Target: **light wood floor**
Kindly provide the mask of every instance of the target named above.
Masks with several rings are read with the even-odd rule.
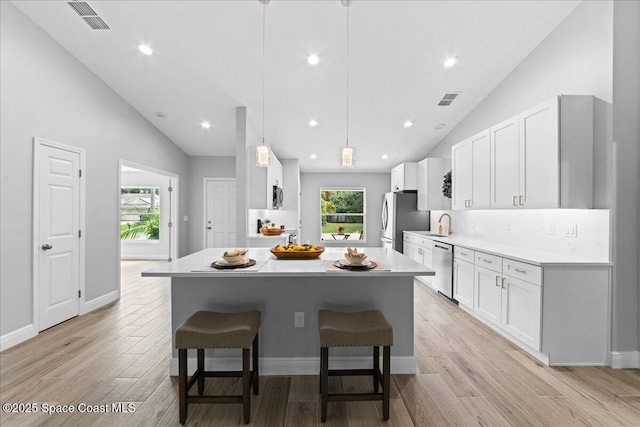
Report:
[[[415,287],[416,352],[424,371],[418,375],[394,375],[392,383],[391,418],[387,424],[380,421],[380,405],[373,402],[330,402],[326,426],[568,426],[577,425],[640,426],[640,371],[590,367],[564,368],[546,367],[417,281]],[[177,380],[167,376],[171,345],[170,326],[169,281],[162,278],[140,278],[139,272],[152,266],[153,262],[125,262],[122,271],[122,297],[118,302],[45,331],[33,339],[0,353],[0,402],[41,402],[76,405],[83,403],[96,405],[115,402],[136,402],[134,414],[15,414],[0,413],[0,425],[5,426],[42,425],[80,426],[101,425],[153,426],[178,425]],[[300,426],[319,425],[318,376],[262,377],[260,395],[252,400],[252,426]],[[191,405],[187,425],[241,425],[241,405]],[[237,394],[240,385],[237,379],[208,380],[208,392]],[[333,377],[330,387],[350,391],[366,387],[369,380],[362,377],[342,378]]]

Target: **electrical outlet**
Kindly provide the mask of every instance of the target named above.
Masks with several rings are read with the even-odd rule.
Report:
[[[508,221],[506,224],[505,222],[505,231],[511,231],[511,225]]]
[[[186,222],[188,222],[189,218],[188,215],[184,215],[183,217],[183,221]]]
[[[548,225],[547,234],[550,235],[555,235],[556,231],[555,230],[555,224],[550,224]]]
[[[471,228],[475,228],[476,226],[476,220],[474,219],[473,218],[470,222],[469,227]]]
[[[567,225],[565,233],[564,232],[564,237],[576,238],[577,236],[577,224],[569,224],[571,225]]]
[[[295,312],[294,315],[294,327],[299,328],[303,328],[304,326],[304,312]]]

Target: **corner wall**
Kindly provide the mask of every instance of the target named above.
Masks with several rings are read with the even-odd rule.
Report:
[[[119,158],[179,175],[179,211],[182,216],[187,210],[186,177],[188,158],[183,152],[109,87],[14,6],[4,0],[0,4],[0,123],[0,159],[2,191],[0,197],[1,238],[0,263],[0,336],[28,328],[32,323],[32,232],[32,214],[33,136],[40,137],[86,150],[86,227],[82,236],[86,239],[86,302],[117,292],[118,269],[117,248],[119,244]],[[179,253],[185,254],[188,244],[187,232],[180,232]]]

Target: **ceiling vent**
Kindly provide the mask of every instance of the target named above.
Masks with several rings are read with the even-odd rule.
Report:
[[[451,105],[456,98],[460,95],[460,92],[447,92],[440,101],[439,100],[438,106],[447,106]]]
[[[89,4],[85,2],[74,1],[66,3],[94,30],[107,30],[111,28],[106,24],[102,18],[100,18],[93,8]]]

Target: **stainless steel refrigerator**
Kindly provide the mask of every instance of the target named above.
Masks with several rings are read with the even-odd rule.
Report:
[[[425,231],[430,229],[430,211],[417,211],[417,193],[386,193],[383,198],[382,213],[382,241],[383,247],[391,248],[399,252],[403,252],[403,231]]]

